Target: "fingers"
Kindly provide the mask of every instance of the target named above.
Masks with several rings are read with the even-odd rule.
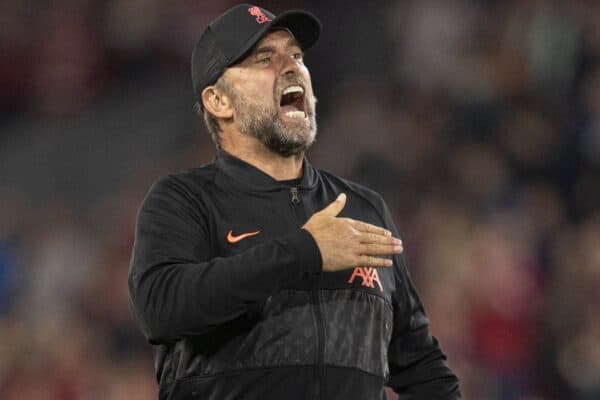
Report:
[[[359,232],[358,234],[360,242],[368,244],[371,243],[393,246],[402,246],[402,240],[394,237],[381,235],[372,233],[363,233]]]
[[[390,231],[384,228],[380,227],[360,221],[344,218],[355,230],[355,233],[358,237],[361,243],[369,244],[371,243],[383,245],[402,247],[402,241],[398,238],[393,237]]]
[[[392,235],[390,231],[384,228],[360,221],[351,219],[346,217],[346,220],[356,229],[361,232],[374,234],[377,235],[381,235],[390,237]]]
[[[396,245],[392,245],[370,244],[366,244],[361,247],[361,254],[368,255],[391,255],[398,254],[402,253],[403,249],[402,244]]]
[[[372,256],[365,255],[361,255],[359,261],[358,265],[365,267],[388,267],[392,266],[393,262],[391,259]]]
[[[341,212],[345,205],[346,201],[346,197],[345,193],[341,193],[336,199],[336,200],[331,203],[326,207],[319,212],[320,214],[325,215],[332,217],[335,217]]]
[[[393,265],[392,259],[380,257],[382,256],[400,254],[403,250],[402,245],[392,245],[369,244],[361,246],[361,254],[358,255],[357,264],[366,267],[389,267]]]

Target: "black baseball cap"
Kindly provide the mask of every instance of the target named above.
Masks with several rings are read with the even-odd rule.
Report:
[[[215,83],[227,68],[241,60],[271,28],[281,27],[290,31],[298,42],[303,50],[310,48],[318,39],[321,31],[321,22],[309,12],[297,10],[284,12],[277,16],[265,9],[251,4],[240,4],[228,10],[209,24],[196,44],[193,50],[191,60],[191,75],[195,97],[199,98],[202,91],[205,87]]]

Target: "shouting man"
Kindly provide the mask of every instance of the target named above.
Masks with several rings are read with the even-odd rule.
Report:
[[[160,399],[235,400],[376,400],[385,399],[385,384],[408,399],[459,399],[458,378],[449,370],[437,341],[429,334],[427,318],[408,273],[398,234],[383,198],[373,191],[314,168],[303,155],[316,139],[315,96],[302,54],[318,40],[321,24],[311,13],[293,10],[276,16],[263,8],[246,4],[233,7],[209,24],[192,52],[192,79],[198,107],[217,146],[217,157],[212,164],[161,179],[150,190],[140,209],[129,279],[130,300],[137,321],[154,349]]]

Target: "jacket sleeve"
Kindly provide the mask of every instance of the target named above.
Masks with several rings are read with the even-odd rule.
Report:
[[[390,375],[388,385],[394,389],[403,400],[447,400],[461,398],[458,379],[449,368],[446,362],[446,357],[441,350],[436,338],[430,335],[429,328],[429,323],[422,304],[410,277],[404,255],[395,255],[394,266],[395,270],[396,290],[393,306],[394,310],[394,326],[391,340],[388,350],[388,355]],[[384,216],[386,227],[392,231],[395,237],[400,237],[387,206],[383,202]]]
[[[226,322],[231,321],[247,313],[252,306],[264,300],[288,282],[322,270],[321,256],[315,241],[309,233],[302,229],[295,230],[284,236],[263,243],[231,257],[211,257],[211,239],[209,233],[207,210],[197,201],[191,200],[190,194],[182,184],[173,177],[168,177],[159,181],[151,188],[138,213],[134,245],[128,280],[130,304],[134,315],[147,339],[153,344],[173,342],[185,337],[203,334]]]

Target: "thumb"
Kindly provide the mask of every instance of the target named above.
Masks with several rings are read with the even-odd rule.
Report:
[[[345,205],[346,200],[346,196],[345,193],[341,193],[336,199],[336,200],[331,203],[319,212],[320,214],[332,217],[335,217],[341,212]]]

